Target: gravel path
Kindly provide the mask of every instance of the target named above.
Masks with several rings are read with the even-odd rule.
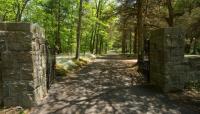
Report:
[[[49,96],[44,100],[42,104],[32,109],[32,114],[197,114],[182,106],[177,105],[175,102],[171,101],[164,95],[160,92],[153,90],[151,86],[146,85],[142,85],[138,83],[140,79],[137,73],[134,72],[135,68],[133,66],[136,61],[133,60],[123,59],[119,56],[115,55],[99,58],[93,62],[83,68],[79,70],[74,73],[70,74],[66,77],[61,79],[56,83],[52,85],[52,87],[49,92]]]

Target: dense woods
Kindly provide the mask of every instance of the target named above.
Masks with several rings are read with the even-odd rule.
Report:
[[[103,54],[112,49],[119,51],[123,53],[138,54],[141,60],[145,54],[144,43],[149,37],[149,31],[159,28],[166,27],[182,27],[186,32],[186,44],[185,53],[199,54],[200,50],[199,39],[200,11],[200,0],[157,0],[159,1],[151,0],[102,0],[0,0],[0,16],[2,21],[19,22],[28,22],[37,23],[45,29],[47,40],[51,47],[55,49],[56,53],[76,54],[76,58],[79,58],[79,54],[89,52],[95,54]]]
[[[130,52],[132,52],[127,50],[131,50],[133,47],[133,52],[137,53],[138,51],[139,55],[144,55],[144,51],[143,53],[144,47],[144,40],[149,38],[148,34],[148,30],[149,31],[164,27],[181,27],[185,29],[187,38],[188,38],[186,44],[186,53],[191,53],[196,54],[200,52],[194,51],[199,49],[198,47],[199,45],[197,40],[199,36],[198,35],[194,36],[194,33],[198,33],[198,29],[192,30],[191,32],[191,29],[196,27],[198,26],[197,24],[200,17],[198,12],[199,10],[200,1],[198,0],[161,0],[157,1],[151,0],[138,0],[138,2],[129,0],[123,0],[125,1],[120,1],[122,4],[120,8],[119,6],[119,10],[122,11],[120,15],[122,17],[121,21],[124,23],[132,22],[133,26],[129,26],[128,29],[125,27],[121,34],[127,35],[127,33],[125,33],[131,29],[132,29],[133,46],[129,49],[127,48],[129,44],[125,42],[131,42],[131,39],[127,38],[127,37],[122,35],[122,51],[123,53]],[[195,48],[193,44],[195,41],[196,43],[194,44],[197,44]],[[196,41],[192,40],[195,39]],[[122,9],[127,9],[125,10]]]

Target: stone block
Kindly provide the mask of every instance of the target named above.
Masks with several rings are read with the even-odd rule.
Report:
[[[33,66],[34,65],[30,64],[26,63],[28,64],[22,64],[20,68],[20,79],[23,80],[29,80],[30,81],[34,79],[35,77],[36,79],[36,75],[34,78],[33,70]]]
[[[21,82],[23,81],[19,82],[13,82],[9,81],[11,82],[5,82],[4,85],[4,90],[3,88],[4,92],[4,96],[7,97],[15,97],[22,93],[23,91],[27,91],[26,84],[26,82]]]
[[[33,91],[35,90],[36,87],[37,89],[36,83],[35,85],[34,81],[31,81],[27,82],[27,86],[26,84],[27,88],[27,91],[30,91],[28,92]],[[38,85],[39,87],[39,84]]]
[[[2,78],[3,81],[11,81],[20,80],[21,79],[20,76],[20,70],[18,69],[5,69],[2,73],[3,77]]]
[[[14,97],[4,97],[3,102],[4,100],[4,106],[9,107],[15,106],[19,106],[18,102],[18,98]]]
[[[3,98],[4,96],[9,97],[10,95],[10,89],[8,84],[7,83],[3,83],[2,88],[3,86]]]
[[[24,32],[14,32],[12,33],[11,33],[7,36],[6,41],[8,43],[8,47],[7,45],[9,51],[31,51],[32,47],[32,43],[30,42],[32,42],[31,35],[33,34],[28,34]]]
[[[16,58],[15,58],[11,52],[8,51],[6,52],[1,53],[1,60],[2,68],[1,66],[2,69],[13,68],[17,68],[18,67]]]
[[[32,64],[33,63],[32,58],[32,53],[30,52],[13,52],[13,54],[12,52],[13,56],[15,56],[16,61],[19,63]]]
[[[6,40],[0,39],[0,51],[1,53],[6,50],[6,46],[5,41]]]
[[[22,98],[24,99],[20,99],[18,104],[22,104],[20,105],[26,108],[27,106],[27,108],[30,107],[31,107],[37,104],[35,100],[34,93],[27,92],[23,92],[21,96],[21,98]]]
[[[26,32],[30,33],[29,32],[34,33],[38,33],[41,35],[38,37],[44,37],[44,29],[43,29],[36,24],[26,23],[14,23],[10,22],[10,23],[5,22],[1,22],[0,25],[0,31],[14,31],[19,32],[21,31]]]
[[[3,31],[27,31],[27,32],[31,30],[31,24],[29,23],[8,23],[4,22],[6,23],[0,23],[0,30]]]

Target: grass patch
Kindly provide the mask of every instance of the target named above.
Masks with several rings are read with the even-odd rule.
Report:
[[[65,69],[64,70],[64,66],[60,64],[57,64],[56,66],[55,73],[56,71],[56,76],[66,76],[67,74],[68,72],[69,74],[69,70]]]
[[[200,92],[200,81],[191,81],[187,83],[185,87],[186,89],[190,90],[194,90]]]
[[[81,56],[79,60],[77,60],[73,58],[71,58],[67,56],[58,56],[57,59],[56,70],[56,76],[67,76],[68,73],[77,69],[78,68],[79,68],[89,63],[90,61],[95,59],[95,56],[91,54],[89,54],[85,56]]]
[[[88,61],[82,58],[78,59],[80,60],[73,59],[73,61],[76,65],[80,67],[84,65],[88,64]]]

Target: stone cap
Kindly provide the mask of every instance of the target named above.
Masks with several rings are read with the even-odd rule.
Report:
[[[15,22],[0,22],[0,31],[17,31],[28,32],[37,33],[44,32],[44,29],[39,26],[38,24],[27,23],[23,23],[19,22],[21,23]]]
[[[194,62],[198,62],[199,64],[200,60],[200,55],[184,55],[185,60],[191,60],[189,61],[193,60]]]

